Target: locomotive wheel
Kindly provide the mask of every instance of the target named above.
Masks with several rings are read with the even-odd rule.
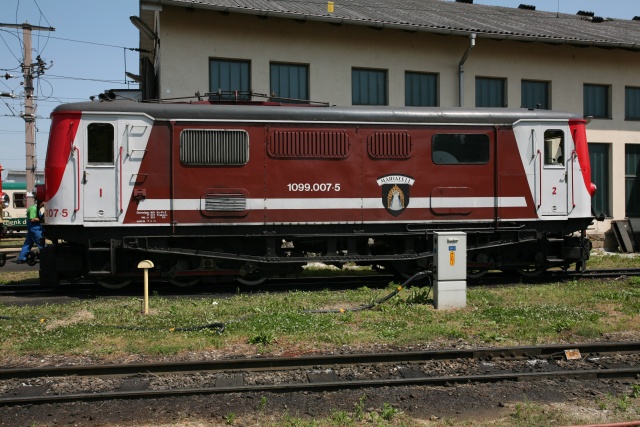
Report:
[[[470,278],[480,278],[484,276],[488,271],[488,269],[482,268],[469,268],[467,271],[467,277]]]
[[[242,277],[238,276],[234,279],[238,282],[245,285],[252,286],[258,285],[263,283],[269,278],[267,277],[259,277],[253,278],[252,276],[248,276]]]
[[[110,289],[120,289],[125,287],[130,284],[133,280],[106,276],[102,278],[96,279],[96,283],[105,288]]]
[[[538,276],[543,273],[547,269],[541,266],[533,266],[531,267],[523,268],[517,270],[519,274],[525,277],[534,277]]]
[[[243,265],[239,270],[240,274],[234,278],[239,283],[246,285],[253,286],[261,284],[266,281],[269,277],[263,274],[258,267],[248,262]]]
[[[182,277],[178,278],[174,277],[175,278],[171,278],[167,279],[169,283],[175,286],[180,287],[190,287],[195,285],[200,282],[201,278],[186,277]]]

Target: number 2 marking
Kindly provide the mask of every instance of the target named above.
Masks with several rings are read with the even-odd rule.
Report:
[[[556,195],[557,189],[556,187],[552,187],[552,194],[555,195]]]

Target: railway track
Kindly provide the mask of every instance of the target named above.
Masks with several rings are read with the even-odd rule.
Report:
[[[640,276],[640,268],[617,268],[615,269],[596,269],[580,271],[549,270],[536,276],[523,276],[515,272],[490,272],[480,278],[472,279],[467,279],[470,284],[504,283],[545,283],[566,280],[594,279],[599,278],[603,279],[610,278],[629,277]]]
[[[222,293],[229,292],[234,293],[240,290],[241,292],[267,289],[271,290],[282,291],[297,289],[314,290],[321,290],[330,287],[337,290],[342,289],[351,289],[363,286],[378,287],[384,287],[394,280],[392,275],[348,276],[341,276],[333,275],[329,276],[296,278],[279,278],[268,281],[258,286],[245,285],[233,282],[221,284],[201,284],[190,287],[178,287],[170,284],[165,280],[157,280],[150,282],[154,290],[164,296],[169,295],[189,295],[210,292]],[[89,280],[85,280],[72,283],[63,282],[57,287],[39,285],[36,278],[32,281],[0,286],[0,296],[13,296],[17,297],[35,295],[63,295],[67,296],[80,295],[85,296],[89,294],[99,296],[119,295],[124,296],[140,296],[143,281],[135,282],[124,288],[114,290],[103,287]]]
[[[168,363],[6,369],[0,370],[0,406],[47,404],[125,399],[164,398],[168,397],[239,393],[258,393],[315,392],[382,387],[423,386],[445,386],[455,384],[471,384],[559,379],[588,380],[631,379],[640,375],[640,342],[563,345],[367,354],[241,359]]]
[[[156,280],[152,282],[153,289],[164,296],[173,295],[186,295],[214,291],[218,293],[265,289],[276,290],[301,289],[310,290],[331,288],[336,289],[353,289],[361,286],[378,287],[384,287],[393,281],[399,282],[397,278],[391,275],[349,276],[328,275],[319,277],[289,278],[279,278],[270,280],[258,286],[243,285],[238,283],[220,284],[202,284],[191,287],[177,287],[168,283],[164,280]],[[9,296],[18,297],[38,295],[43,296],[84,296],[88,295],[103,296],[117,295],[122,296],[139,296],[142,283],[134,283],[122,289],[113,290],[102,287],[89,280],[85,280],[72,283],[63,282],[60,286],[55,287],[47,286],[40,286],[36,280],[0,286],[0,296]],[[536,277],[523,277],[519,275],[502,272],[490,272],[480,278],[468,279],[469,285],[503,284],[514,283],[546,283],[564,280],[629,277],[640,276],[640,268],[611,269],[587,270],[583,272],[550,270]],[[422,281],[423,286],[430,282]]]

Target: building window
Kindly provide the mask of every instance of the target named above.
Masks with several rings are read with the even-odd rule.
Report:
[[[549,94],[549,82],[540,81],[522,80],[521,83],[521,106],[525,108],[534,109],[550,109]]]
[[[602,214],[606,217],[611,217],[610,204],[610,196],[608,183],[610,182],[610,178],[609,155],[610,151],[609,144],[595,143],[589,143],[589,154],[592,174],[591,181],[597,186],[597,191],[595,195],[592,199],[592,205],[594,213],[598,216]]]
[[[505,86],[505,79],[497,78],[476,77],[476,107],[506,107]]]
[[[609,93],[609,86],[605,85],[584,84],[583,95],[584,116],[587,117],[591,116],[594,118],[610,118],[610,111],[609,104],[610,106]]]
[[[625,120],[640,120],[640,87],[625,87]]]
[[[296,102],[303,103],[309,99],[308,65],[298,64],[270,63],[270,92],[273,97],[271,100],[277,102]]]
[[[438,74],[429,73],[405,72],[405,106],[438,106]]]
[[[626,217],[640,217],[640,145],[627,144],[625,147],[625,178],[626,210]]]
[[[489,137],[484,134],[435,134],[432,139],[432,159],[435,164],[485,164],[489,162],[490,150],[490,144]]]
[[[236,100],[234,99],[246,100],[250,100],[250,62],[241,60],[211,59],[210,61],[209,86],[210,92],[215,93],[220,91],[220,96],[214,95],[210,99],[221,100]],[[238,92],[237,96],[235,92]]]
[[[89,164],[95,164],[110,165],[114,163],[114,126],[109,123],[90,123],[87,128],[87,160]]]
[[[352,68],[352,105],[388,105],[387,86],[387,70],[377,70]]]

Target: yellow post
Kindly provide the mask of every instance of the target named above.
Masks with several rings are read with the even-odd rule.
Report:
[[[144,314],[148,314],[149,309],[148,298],[148,269],[153,268],[154,266],[153,262],[149,260],[142,260],[138,265],[138,269],[144,269]]]

